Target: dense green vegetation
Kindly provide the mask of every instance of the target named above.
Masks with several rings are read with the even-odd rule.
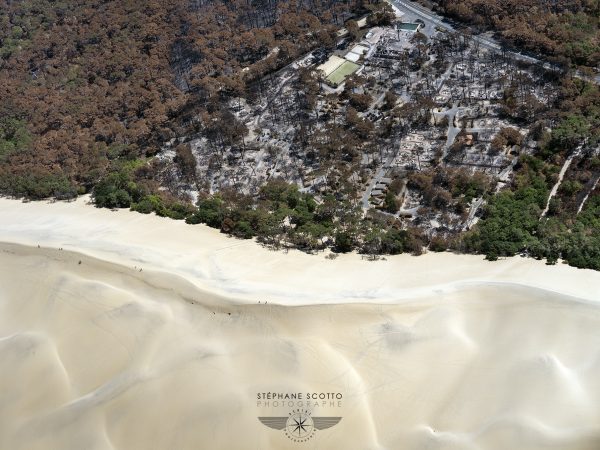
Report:
[[[96,185],[93,192],[93,198],[97,207],[118,208],[129,208],[134,211],[147,214],[153,212],[161,216],[176,219],[183,219],[194,210],[193,206],[186,202],[164,194],[160,195],[157,190],[155,184],[152,180],[144,178],[144,173],[147,173],[148,165],[142,158],[129,161],[116,161],[108,172]]]
[[[484,253],[488,259],[494,260],[501,256],[511,256],[521,253],[526,253],[537,244],[537,230],[540,224],[539,219],[549,193],[546,177],[541,173],[544,167],[544,162],[534,158],[523,158],[522,165],[519,171],[515,190],[504,191],[490,198],[484,212],[483,218],[476,230],[465,238],[466,250]]]
[[[109,174],[100,181],[92,194],[97,206],[113,208],[129,208],[134,211],[147,214],[152,212],[175,219],[185,219],[187,223],[196,224],[202,223],[239,238],[247,239],[255,237],[264,244],[275,247],[290,246],[308,251],[315,251],[330,248],[337,252],[347,252],[355,250],[370,254],[396,254],[405,252],[420,253],[427,243],[416,229],[403,230],[399,222],[389,222],[380,218],[363,219],[360,209],[346,202],[340,202],[332,196],[326,196],[319,205],[311,195],[299,192],[298,187],[280,180],[272,180],[262,187],[258,202],[253,198],[230,191],[226,191],[201,198],[195,207],[173,199],[169,200],[152,193],[144,184],[135,181],[136,173],[142,166],[140,161],[134,161]]]
[[[465,237],[466,250],[485,253],[487,259],[494,260],[501,256],[511,256],[523,254],[546,260],[553,265],[560,257],[573,266],[600,270],[600,196],[594,196],[582,213],[578,215],[569,228],[563,223],[555,218],[550,217],[539,220],[540,206],[538,200],[545,189],[528,187],[515,192],[503,193],[492,199],[485,213],[485,218],[475,232]]]
[[[495,260],[503,256],[511,256],[522,254],[545,260],[550,264],[554,264],[560,257],[575,267],[600,269],[600,195],[591,196],[580,215],[570,211],[568,216],[563,212],[561,217],[551,208],[548,217],[539,218],[545,206],[556,167],[548,164],[537,158],[523,158],[522,165],[519,169],[515,189],[502,192],[490,198],[481,221],[475,229],[465,236],[460,248],[469,252],[484,253],[489,260]]]
[[[551,234],[544,239],[543,243],[551,248],[556,245],[563,258],[571,265],[582,268],[591,268],[596,270],[600,270],[600,196],[594,196],[590,201],[586,208],[576,218],[571,228],[571,233],[562,232],[556,235]],[[559,240],[561,237],[564,241]]]
[[[32,139],[24,121],[11,117],[4,117],[0,122],[0,161],[4,161],[9,156],[24,150],[30,145]]]

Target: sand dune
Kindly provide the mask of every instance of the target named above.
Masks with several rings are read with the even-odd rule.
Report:
[[[600,274],[559,265],[553,268],[521,257],[487,264],[477,257],[449,255],[401,256],[370,263],[350,254],[331,261],[321,256],[271,252],[251,242],[232,240],[213,231],[151,216],[94,209],[80,201],[69,204],[22,203],[0,199],[0,347],[0,449],[317,449],[599,449],[600,441]],[[288,417],[295,409],[308,409],[316,427],[319,417],[342,417],[336,425],[309,433],[306,442],[296,442],[285,433],[263,425],[257,417]],[[304,404],[270,400],[258,400],[259,393],[302,393]],[[319,394],[341,395],[341,400],[318,400]],[[306,393],[318,396],[307,407]]]

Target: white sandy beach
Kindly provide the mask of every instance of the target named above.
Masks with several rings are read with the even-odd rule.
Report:
[[[82,199],[72,203],[26,203],[0,198],[0,449],[346,449],[600,449],[600,273],[516,257],[491,264],[476,256],[433,254],[417,257],[403,255],[369,263],[356,255],[343,255],[334,260],[298,252],[272,252],[251,241],[234,240],[208,228],[135,213],[95,209]],[[337,425],[313,433],[307,442],[295,442],[282,431],[264,426],[258,416],[285,417],[292,411],[289,404],[258,403],[258,393],[340,393],[342,401],[307,406],[313,417],[342,417]]]

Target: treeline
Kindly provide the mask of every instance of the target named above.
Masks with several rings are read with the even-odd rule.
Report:
[[[444,14],[466,22],[482,31],[491,30],[497,31],[503,40],[516,47],[549,57],[568,66],[572,64],[593,67],[597,67],[600,62],[600,3],[595,0],[559,0],[555,1],[537,0],[431,0],[432,4]]]
[[[88,191],[119,162],[154,155],[166,141],[207,125],[197,121],[204,111],[213,112],[230,97],[242,95],[248,83],[286,64],[301,53],[313,47],[335,45],[335,31],[351,16],[365,11],[373,5],[359,0],[295,2],[196,1],[118,0],[109,2],[30,0],[18,1],[0,0],[0,178],[0,193],[32,198],[56,197],[65,198]]]
[[[310,194],[300,193],[297,186],[278,179],[271,180],[261,188],[258,199],[229,189],[214,195],[204,195],[195,206],[174,198],[168,199],[154,194],[147,183],[136,181],[143,178],[144,164],[140,161],[123,165],[119,170],[111,173],[99,183],[92,194],[97,207],[126,208],[145,214],[152,213],[193,224],[205,224],[233,236],[244,239],[256,238],[259,242],[274,248],[292,247],[311,252],[328,248],[341,253],[355,251],[370,255],[410,253],[420,254],[428,244],[428,239],[416,228],[405,229],[400,220],[378,215],[372,215],[364,221],[360,207],[348,201],[341,201],[332,195],[325,196],[318,204]]]

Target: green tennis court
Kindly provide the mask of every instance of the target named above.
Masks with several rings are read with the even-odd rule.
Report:
[[[327,77],[328,83],[336,87],[343,83],[346,77],[356,72],[361,66],[349,61],[343,63]]]

